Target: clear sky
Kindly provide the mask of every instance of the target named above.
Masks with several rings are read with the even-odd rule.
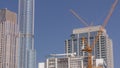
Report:
[[[86,20],[89,25],[92,21],[94,24],[95,25],[101,25],[106,17],[114,0],[36,0],[35,11],[35,46],[37,53],[37,63],[40,62],[45,61],[46,56],[52,53],[64,53],[64,40],[69,39],[73,29],[78,28],[84,27],[84,25],[77,19],[71,14],[69,10],[72,9],[76,11],[80,16]],[[115,68],[119,68],[120,66],[120,30],[119,32],[120,26],[120,2],[119,2],[114,11],[113,14],[110,19],[106,27],[108,33],[110,38],[113,40],[114,58],[114,62]],[[0,9],[3,8],[8,8],[8,9],[17,13],[18,7],[18,0],[0,0]]]

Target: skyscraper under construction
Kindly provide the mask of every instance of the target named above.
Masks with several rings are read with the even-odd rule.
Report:
[[[76,29],[74,29],[70,39],[67,39],[65,42],[65,52],[68,53],[76,53],[77,58],[78,57],[82,57],[81,56],[83,57],[86,57],[86,60],[87,58],[86,55],[87,57],[88,53],[83,51],[81,50],[83,49],[88,45],[92,45],[94,41],[95,37],[96,38],[99,31],[101,27],[102,26],[91,26],[89,27],[82,28]],[[104,60],[106,64],[107,68],[114,68],[113,61],[113,52],[112,41],[109,37],[105,29],[103,29],[103,31],[101,35],[99,35],[97,42],[95,45],[95,46],[93,50],[92,54],[95,58],[96,59],[104,59]],[[83,36],[86,40],[87,44],[83,43],[82,40]],[[84,66],[87,66],[87,61],[82,62],[84,63]]]
[[[36,66],[35,62],[36,62],[35,60],[36,56],[34,46],[34,0],[19,0],[19,6],[18,17],[19,31],[19,60],[18,65],[19,63],[18,68],[37,68],[34,66]]]

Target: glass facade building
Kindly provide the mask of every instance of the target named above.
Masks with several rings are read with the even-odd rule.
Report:
[[[65,40],[65,53],[76,53],[77,58],[78,57],[82,57],[80,56],[86,57],[86,60],[85,58],[84,65],[85,67],[87,64],[87,60],[86,62],[87,57],[85,56],[87,56],[88,53],[81,50],[84,49],[86,46],[87,45],[91,46],[92,45],[94,40],[98,35],[97,35],[101,27],[102,26],[91,26],[89,27],[82,28],[76,29],[74,29],[70,39]],[[95,45],[92,53],[96,60],[97,59],[104,59],[105,63],[106,61],[107,67],[108,68],[113,68],[113,54],[112,41],[108,36],[105,29],[103,29],[103,31],[99,37],[97,43]],[[86,44],[85,42],[84,44],[82,38],[83,38],[84,36]]]
[[[36,68],[35,65],[36,67],[36,62],[35,58],[36,60],[36,55],[34,47],[34,0],[19,0],[19,6],[18,17],[19,31],[19,57],[18,55],[19,59],[18,65],[19,64],[18,68]]]

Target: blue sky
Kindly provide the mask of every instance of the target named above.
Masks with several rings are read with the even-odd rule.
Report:
[[[114,0],[36,0],[35,9],[35,46],[37,53],[37,63],[40,62],[45,61],[46,56],[52,53],[64,53],[64,40],[69,39],[73,29],[78,28],[84,27],[84,25],[77,19],[71,14],[69,10],[72,9],[76,11],[80,16],[86,20],[89,25],[92,21],[94,24],[95,25],[101,25],[106,17]],[[119,2],[114,11],[113,14],[110,19],[106,27],[108,33],[110,38],[113,40],[114,58],[114,62],[115,68],[119,68],[120,66],[120,45],[120,30],[119,32],[120,26],[120,2]],[[18,7],[18,1],[16,0],[0,0],[0,8],[8,8],[8,9],[17,13]]]

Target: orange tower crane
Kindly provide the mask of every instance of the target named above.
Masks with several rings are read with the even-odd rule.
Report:
[[[118,2],[118,0],[115,0],[115,1],[112,6],[108,14],[101,27],[99,31],[98,32],[98,33],[91,46],[86,42],[84,37],[82,38],[82,42],[87,44],[87,46],[81,51],[84,51],[88,53],[88,64],[87,68],[93,68],[92,63],[92,52],[95,45],[98,40],[100,35],[102,34],[103,30],[107,24],[116,6]],[[72,9],[70,10],[73,14],[74,15],[86,26],[88,27],[88,25],[78,14],[77,16],[77,12],[76,14]]]
[[[90,45],[86,44],[88,45],[81,51],[84,51],[88,53],[88,67],[86,68],[93,68],[92,63],[92,51],[95,45],[98,40],[100,35],[102,34],[103,30],[107,24],[114,10],[116,5],[117,5],[118,1],[119,0],[115,0],[115,1],[112,6],[105,20],[104,21],[104,22],[101,27],[100,30],[99,30],[97,35],[94,41],[93,42],[91,48]],[[85,38],[82,39],[84,44],[85,41]]]

